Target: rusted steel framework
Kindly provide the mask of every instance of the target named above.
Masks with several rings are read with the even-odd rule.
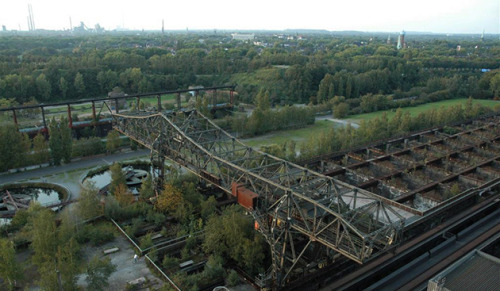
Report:
[[[264,236],[271,247],[272,260],[273,264],[271,274],[277,286],[282,286],[290,276],[291,272],[302,260],[315,244],[337,252],[357,262],[361,263],[390,246],[397,239],[406,219],[415,216],[409,209],[402,205],[348,184],[262,152],[250,148],[231,135],[221,129],[196,110],[166,113],[140,113],[125,115],[116,113],[112,115],[114,128],[155,152],[185,167],[202,178],[216,185],[225,191],[238,197],[238,202],[249,210],[256,222],[256,227]]]
[[[414,134],[375,145],[308,161],[306,166],[330,176],[405,205],[414,209],[424,217],[430,214],[448,209],[468,196],[476,195],[489,189],[500,182],[500,116],[491,116],[451,127],[434,129]]]
[[[177,109],[181,109],[181,102],[180,97],[182,93],[194,93],[197,100],[200,92],[204,92],[211,93],[210,101],[208,107],[213,111],[220,109],[233,107],[235,85],[228,85],[226,86],[218,86],[212,87],[162,91],[149,93],[134,94],[101,98],[96,98],[54,103],[29,105],[6,108],[0,108],[0,116],[6,112],[12,112],[12,118],[13,122],[18,129],[29,134],[35,134],[39,132],[48,132],[47,119],[47,110],[54,107],[67,106],[68,127],[73,128],[78,128],[110,123],[110,119],[100,117],[101,110],[96,115],[96,109],[103,110],[105,102],[109,102],[114,109],[114,113],[119,113],[120,109],[119,104],[126,100],[135,99],[136,108],[139,108],[141,98],[149,97],[153,97],[157,98],[156,111],[162,111],[162,95],[176,94],[176,103]],[[72,117],[72,105],[90,104],[92,111],[92,120],[75,122]],[[28,111],[31,119],[37,119],[40,114],[40,126],[28,128],[21,128],[17,118],[21,116]],[[217,90],[229,90],[229,100],[226,100],[225,103],[218,104]]]

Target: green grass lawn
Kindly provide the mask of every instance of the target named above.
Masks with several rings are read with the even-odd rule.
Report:
[[[402,108],[403,112],[409,111],[412,116],[415,116],[425,111],[433,109],[438,109],[442,107],[447,107],[454,106],[460,104],[464,106],[467,101],[467,98],[460,99],[447,100],[419,105],[420,106]],[[348,116],[347,120],[358,123],[362,120],[369,120],[381,116],[385,112],[386,112],[389,119],[395,114],[395,110],[384,110],[384,111],[380,111],[369,113],[353,115]],[[493,108],[496,105],[500,105],[500,101],[490,100],[480,100],[478,99],[473,101],[474,104],[478,103],[484,106]]]
[[[241,140],[246,144],[253,147],[259,147],[264,145],[277,144],[282,144],[287,141],[293,140],[300,144],[310,136],[317,135],[329,129],[339,125],[334,122],[326,120],[319,120],[313,125],[298,129],[284,130],[267,134],[260,136]]]

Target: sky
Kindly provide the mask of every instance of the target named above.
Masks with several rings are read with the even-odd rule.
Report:
[[[94,27],[98,23],[108,31],[123,27],[135,30],[161,30],[163,19],[165,23],[165,30],[196,30],[200,29],[241,30],[323,29],[333,31],[341,31],[348,30],[365,31],[397,32],[402,30],[441,33],[488,33],[500,34],[500,0],[321,0],[248,0],[244,1],[232,0],[165,0],[161,1],[145,0],[138,1],[94,0],[79,1],[67,0],[0,0],[0,25],[5,25],[8,30],[28,30],[28,2],[32,5],[36,28],[54,30],[70,29],[70,16],[74,27],[82,21],[89,27]]]

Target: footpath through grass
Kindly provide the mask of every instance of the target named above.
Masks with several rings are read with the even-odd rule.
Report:
[[[421,113],[433,109],[438,109],[444,106],[444,108],[461,104],[464,106],[468,99],[466,98],[457,99],[447,100],[424,104],[413,107],[408,107],[402,108],[403,112],[409,111],[412,116],[416,116]],[[363,120],[369,120],[378,117],[382,116],[383,112],[387,113],[387,116],[390,120],[395,113],[397,109],[391,109],[369,113],[353,115],[348,116],[347,120],[357,123],[361,122]],[[491,100],[473,99],[473,105],[478,103],[484,106],[492,108],[496,105],[500,105],[500,101]]]

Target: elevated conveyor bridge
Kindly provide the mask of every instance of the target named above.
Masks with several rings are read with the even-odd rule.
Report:
[[[303,268],[317,257],[318,249],[330,255],[338,253],[358,263],[362,263],[381,253],[397,240],[406,220],[419,215],[413,209],[372,193],[246,146],[236,138],[223,130],[196,110],[183,110],[175,112],[139,112],[123,114],[112,113],[113,127],[120,132],[150,149],[153,155],[159,159],[162,165],[164,157],[185,167],[197,175],[237,198],[239,203],[249,211],[255,220],[255,226],[263,235],[271,247],[272,267],[266,279],[273,279],[274,286],[283,286],[293,273],[293,269]]]

